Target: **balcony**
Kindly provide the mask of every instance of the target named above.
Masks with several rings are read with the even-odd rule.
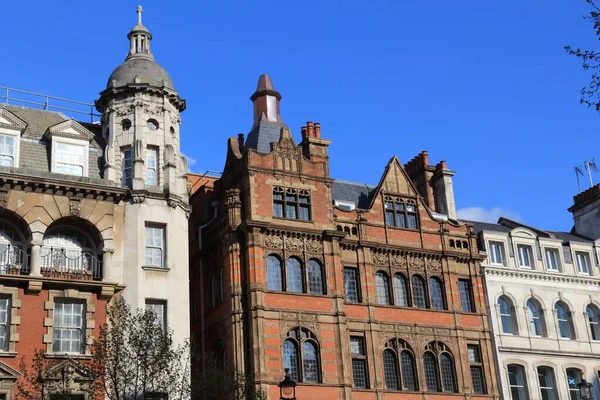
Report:
[[[2,244],[0,247],[0,274],[19,275],[28,275],[30,271],[29,266],[29,255],[20,247],[9,244]]]
[[[81,253],[69,251],[63,248],[51,248],[43,248],[41,260],[41,275],[48,277],[84,280],[102,280],[102,262],[96,257],[87,251]]]

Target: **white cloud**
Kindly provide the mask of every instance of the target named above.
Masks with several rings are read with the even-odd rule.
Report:
[[[498,207],[491,208],[487,209],[482,207],[465,207],[457,210],[457,215],[458,219],[463,220],[477,221],[484,222],[489,222],[493,223],[497,222],[500,217],[504,217],[513,220],[520,221],[521,217],[517,213]]]
[[[188,172],[192,172],[192,167],[194,167],[196,165],[197,161],[195,158],[188,155],[182,153],[183,156],[186,157],[187,161],[188,168]]]

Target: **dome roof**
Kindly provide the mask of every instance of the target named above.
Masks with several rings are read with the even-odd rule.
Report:
[[[169,75],[166,70],[149,57],[131,57],[117,67],[110,76],[107,83],[107,88],[124,86],[130,83],[134,83],[136,76],[140,78],[138,82],[160,87],[165,86],[169,88],[174,89],[173,83]],[[113,85],[113,80],[116,81]]]

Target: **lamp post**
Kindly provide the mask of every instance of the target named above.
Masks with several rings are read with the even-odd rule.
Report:
[[[585,380],[586,379],[581,379],[581,383],[577,384],[577,388],[579,389],[580,395],[581,400],[592,400],[591,391],[591,389],[593,385]]]
[[[289,368],[285,368],[285,377],[278,385],[280,389],[280,400],[296,400],[295,393],[296,382],[290,378],[289,373]]]

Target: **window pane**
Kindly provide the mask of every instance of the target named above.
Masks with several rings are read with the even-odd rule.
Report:
[[[408,214],[407,219],[407,225],[409,229],[417,229],[417,219],[416,215],[410,214]]]
[[[405,216],[403,213],[397,213],[396,216],[396,226],[399,227],[404,228],[406,227]]]
[[[452,358],[447,354],[444,353],[439,356],[440,362],[441,375],[443,387],[443,392],[455,392],[454,377],[454,368]]]
[[[600,320],[598,312],[595,306],[590,305],[586,309],[592,337],[593,340],[600,340]]]
[[[267,256],[267,286],[268,290],[274,290],[279,291],[283,290],[282,283],[282,273],[281,262],[277,257],[273,256]]]
[[[588,255],[585,253],[581,253],[577,252],[576,255],[577,262],[578,272],[584,274],[589,274],[590,272],[589,266]]]
[[[432,353],[428,352],[423,355],[424,364],[424,368],[426,383],[427,391],[435,392],[439,392],[437,369],[435,357]]]
[[[300,293],[303,291],[302,272],[302,268],[301,264],[299,260],[295,258],[289,258],[287,264],[287,290],[290,292],[295,292]]]
[[[352,359],[353,384],[354,388],[367,388],[367,375],[366,360],[362,359]]]
[[[296,206],[294,205],[287,204],[286,207],[286,212],[285,217],[289,219],[297,219],[296,212]]]
[[[479,366],[471,366],[470,368],[472,383],[473,392],[477,394],[485,394],[484,385],[483,372],[481,367]]]
[[[554,271],[558,271],[559,269],[558,254],[557,250],[553,249],[546,249],[546,261],[548,270]]]
[[[508,299],[504,297],[500,297],[498,300],[498,306],[501,319],[502,329],[503,333],[511,334],[515,334],[514,323],[514,319],[513,314],[512,303]]]
[[[490,256],[491,262],[492,264],[503,265],[503,246],[501,243],[497,242],[490,242],[489,246],[490,248]]]
[[[512,400],[527,400],[527,393],[525,375],[523,367],[519,365],[513,364],[514,365],[508,365],[507,371],[508,369],[509,384],[511,392],[511,396]]]
[[[311,219],[310,218],[309,206],[305,205],[300,205],[299,209],[300,213],[299,219],[307,221]]]
[[[283,213],[283,204],[278,203],[274,203],[273,206],[273,216],[282,218],[284,216]]]
[[[299,376],[298,355],[297,346],[295,342],[289,339],[284,342],[283,356],[284,360],[284,368],[289,368],[289,374],[291,379],[299,383]]]
[[[375,277],[375,281],[377,300],[378,304],[385,305],[389,305],[389,283],[388,278],[386,274],[382,272],[377,272]]]
[[[532,265],[531,260],[531,250],[529,246],[517,246],[518,252],[519,265],[522,267],[531,268]]]
[[[432,277],[429,281],[430,285],[430,289],[431,303],[432,308],[438,310],[444,310],[444,298],[442,285],[440,280],[436,278]]]
[[[411,353],[407,351],[403,351],[401,354],[402,381],[405,389],[410,390],[417,390],[417,386],[415,370],[414,359]]]
[[[549,367],[539,367],[537,368],[539,384],[541,395],[542,400],[556,400],[556,391],[555,387],[553,370]]]
[[[479,350],[479,346],[475,345],[469,345],[467,346],[468,354],[468,359],[469,363],[481,363],[481,359]]]
[[[348,302],[359,302],[358,281],[358,273],[357,269],[353,268],[344,268],[344,279],[346,298]]]
[[[84,158],[85,146],[63,143],[57,142],[55,146],[55,170],[54,172],[79,176],[83,176],[85,156]]]
[[[365,356],[365,351],[363,338],[358,336],[352,336],[351,338],[350,336],[351,355]]]
[[[84,326],[83,321],[83,304],[78,303],[56,302],[54,307],[53,330],[53,342],[52,346],[53,352],[77,353],[81,352],[81,339],[82,331]]]
[[[580,370],[573,368],[569,368],[566,370],[567,374],[567,381],[569,390],[570,400],[580,400],[580,392],[577,386],[581,381],[581,377],[582,375]]]
[[[385,383],[387,389],[394,390],[399,390],[398,378],[397,363],[396,356],[392,350],[386,349],[383,353],[383,364]]]
[[[569,310],[567,306],[559,302],[555,304],[556,315],[559,327],[560,336],[563,338],[567,338],[572,339],[573,337],[571,326],[571,316]]]
[[[544,336],[544,330],[543,321],[541,317],[539,306],[532,300],[529,300],[527,303],[528,314],[529,318],[531,334],[538,336]]]
[[[308,272],[309,286],[309,290],[311,294],[316,294],[323,295],[323,283],[322,268],[319,262],[312,259],[308,261]]]
[[[394,213],[391,211],[386,211],[385,213],[385,217],[386,225],[391,226],[395,226],[395,224]]]
[[[303,342],[303,354],[302,352],[304,367],[304,382],[317,383],[318,381],[318,375],[317,352],[316,345],[309,341]]]
[[[405,306],[405,307],[409,306],[408,295],[408,284],[405,277],[400,274],[394,274],[394,289],[395,299],[396,305],[401,306]]]
[[[420,308],[426,308],[427,306],[424,280],[420,276],[414,275],[411,279],[413,295],[413,306]]]
[[[459,287],[461,302],[461,307],[462,311],[467,312],[474,312],[474,308],[472,302],[472,298],[470,281],[466,280],[459,279]]]

